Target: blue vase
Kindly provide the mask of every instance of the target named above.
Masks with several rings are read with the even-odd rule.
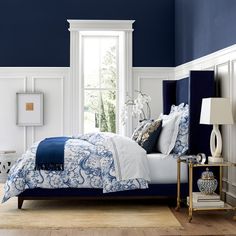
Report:
[[[198,179],[197,184],[200,191],[201,192],[204,194],[209,195],[214,193],[217,187],[218,183],[214,176],[213,172],[209,171],[208,167],[207,169],[206,167],[206,171],[203,172],[200,179]]]

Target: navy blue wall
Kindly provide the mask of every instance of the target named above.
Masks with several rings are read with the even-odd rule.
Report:
[[[133,19],[137,21],[134,26],[133,45],[134,54],[133,63],[134,66],[174,66],[174,0],[150,0],[146,1],[142,0],[0,0],[0,66],[69,66],[69,35],[67,19]]]
[[[236,0],[176,0],[175,3],[175,65],[179,65],[192,60],[226,47],[236,43]]]

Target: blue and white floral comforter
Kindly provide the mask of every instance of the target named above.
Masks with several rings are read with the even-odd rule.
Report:
[[[34,170],[35,166],[35,159],[37,147],[40,142],[36,143],[28,149],[10,170],[7,181],[4,187],[5,193],[4,192],[3,202],[14,196],[18,195],[27,189],[40,188],[102,188],[104,193],[136,189],[141,189],[148,188],[148,180],[150,182],[148,165],[145,150],[132,140],[118,135],[107,133],[89,133],[91,134],[81,135],[75,138],[68,140],[65,145],[64,158],[64,171],[56,171]]]

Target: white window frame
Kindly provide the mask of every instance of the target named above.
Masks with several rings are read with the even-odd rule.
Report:
[[[71,89],[70,87],[71,95],[71,129],[73,134],[83,133],[83,126],[84,128],[83,119],[84,119],[83,110],[84,105],[83,98],[84,94],[83,94],[82,63],[81,41],[81,37],[85,32],[94,31],[98,32],[98,34],[105,31],[109,33],[110,32],[120,32],[120,35],[122,35],[123,42],[119,49],[123,58],[120,59],[124,62],[122,68],[120,68],[119,79],[119,88],[118,86],[119,94],[119,104],[120,104],[118,113],[119,115],[122,108],[122,104],[125,103],[127,94],[132,95],[132,40],[133,26],[134,20],[68,20],[69,24],[70,38],[70,71]],[[132,117],[129,111],[127,123],[124,127],[118,120],[118,133],[122,135],[130,136],[132,133]]]

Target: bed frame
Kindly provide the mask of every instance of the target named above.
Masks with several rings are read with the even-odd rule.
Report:
[[[178,105],[183,102],[189,104],[190,109],[189,136],[189,154],[205,153],[208,155],[210,154],[209,145],[209,140],[212,127],[210,126],[204,126],[199,124],[201,106],[202,98],[213,97],[215,93],[214,72],[212,71],[190,71],[190,77],[179,80],[169,80],[163,81],[163,113],[168,115],[172,104]],[[18,196],[18,208],[21,209],[24,200],[37,200],[71,198],[90,199],[103,199],[142,198],[156,198],[176,196],[177,187],[175,182],[172,184],[150,184],[148,189],[136,190],[132,190],[120,192],[104,194],[102,193],[102,189],[71,188],[51,189],[46,189],[38,188],[26,190]],[[188,187],[188,183],[183,183],[181,186],[181,194],[187,197]]]

